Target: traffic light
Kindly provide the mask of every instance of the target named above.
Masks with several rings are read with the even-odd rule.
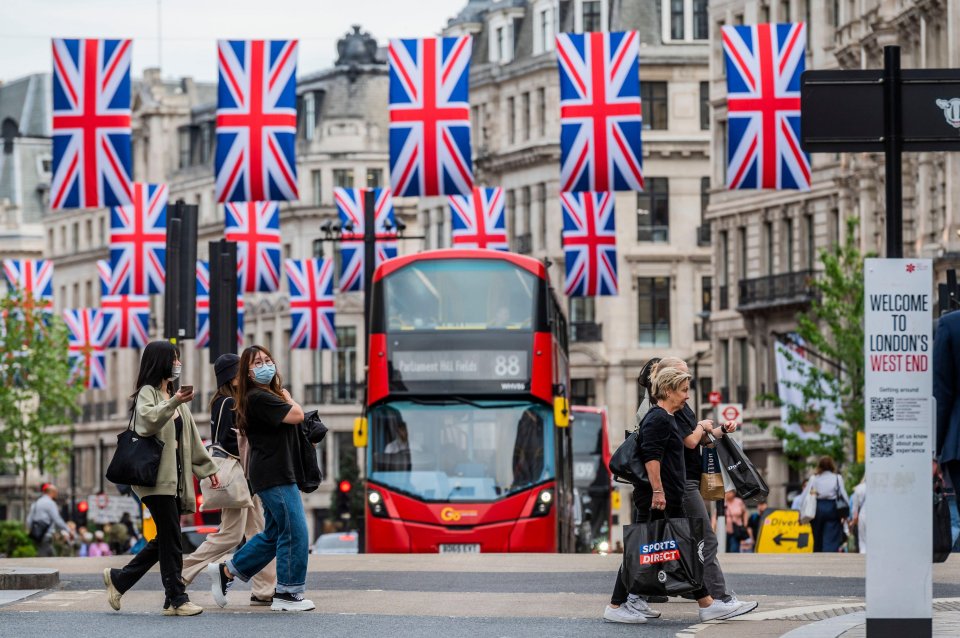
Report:
[[[164,337],[181,340],[196,338],[196,275],[198,206],[188,205],[179,199],[174,205],[168,207],[167,219],[164,304]]]
[[[337,503],[336,510],[337,517],[341,519],[348,519],[351,517],[350,510],[350,505],[352,485],[349,480],[341,480],[338,485]]]
[[[78,527],[87,526],[87,516],[89,508],[89,503],[85,500],[77,502],[76,507],[76,512],[74,517],[74,521]]]

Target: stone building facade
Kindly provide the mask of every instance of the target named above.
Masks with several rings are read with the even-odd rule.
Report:
[[[325,221],[338,222],[333,196],[334,187],[385,186],[388,159],[387,70],[385,53],[371,36],[356,28],[338,43],[339,60],[331,69],[299,73],[297,152],[299,201],[280,204],[282,259],[330,255],[339,260],[339,247],[325,239],[320,227]],[[330,431],[317,453],[327,479],[316,492],[303,497],[314,537],[329,514],[333,485],[341,460],[357,454],[352,441],[352,423],[361,410],[364,353],[361,293],[336,295],[338,351],[290,350],[289,300],[285,275],[279,292],[245,295],[244,345],[263,344],[276,355],[284,382],[307,410],[317,409]],[[148,70],[143,78],[133,82],[133,151],[135,180],[168,184],[171,204],[180,199],[199,207],[199,259],[207,259],[207,242],[224,237],[224,207],[215,202],[213,165],[216,87],[186,78],[176,81],[162,79],[158,70]],[[139,350],[107,350],[107,390],[86,390],[82,414],[75,428],[74,478],[72,482],[67,469],[55,479],[66,497],[73,484],[77,501],[101,491],[113,493],[115,488],[103,478],[118,432],[127,422],[126,412],[139,361]],[[100,294],[96,260],[109,258],[109,210],[48,211],[43,205],[40,250],[55,261],[56,310],[97,305]],[[207,350],[198,350],[190,340],[183,343],[184,382],[194,384],[197,397],[191,407],[203,432],[209,421],[208,403],[216,386]],[[162,295],[153,297],[151,337],[162,337]],[[416,215],[398,201],[397,213],[406,223],[412,236],[417,234]],[[400,239],[401,254],[421,249],[419,241]]]
[[[503,186],[506,195],[507,229],[513,250],[551,261],[551,281],[562,298],[564,262],[561,244],[559,78],[555,47],[556,33],[567,32],[639,30],[640,40],[640,74],[644,116],[643,157],[647,193],[617,192],[616,208],[619,296],[569,299],[571,388],[573,403],[608,407],[614,449],[622,440],[624,428],[633,426],[637,403],[636,376],[649,357],[673,355],[697,362],[701,393],[711,389],[709,344],[702,319],[712,291],[709,230],[702,220],[709,175],[708,56],[706,1],[624,0],[471,0],[443,31],[444,35],[473,35],[470,88],[473,155],[476,183],[485,186]],[[449,246],[451,225],[449,207],[441,198],[421,199],[418,209],[429,247]]]
[[[757,398],[776,389],[774,349],[777,334],[795,330],[797,313],[813,302],[808,281],[821,268],[819,253],[843,241],[848,217],[859,219],[858,238],[863,251],[884,254],[884,167],[882,154],[813,154],[811,191],[712,191],[706,217],[714,233],[712,260],[715,274],[710,324],[716,384],[726,399],[745,403],[745,448],[758,465],[765,468],[773,505],[784,506],[787,493],[798,488],[801,478],[787,468],[778,439],[756,427],[755,421],[779,422],[779,410]],[[710,91],[712,110],[712,155],[711,184],[724,185],[727,136],[726,88],[720,32],[723,25],[805,21],[808,26],[806,69],[883,68],[883,45],[899,44],[904,68],[960,67],[958,4],[947,0],[892,2],[877,0],[818,2],[814,0],[710,1]],[[934,258],[938,274],[956,266],[960,241],[960,160],[955,153],[904,153],[903,179],[904,255]]]

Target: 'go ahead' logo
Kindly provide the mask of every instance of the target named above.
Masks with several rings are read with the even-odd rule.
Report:
[[[655,543],[647,544],[641,546],[640,565],[646,565],[655,564],[680,559],[680,553],[676,541],[671,539]]]
[[[458,510],[451,507],[444,507],[440,512],[440,519],[446,522],[454,522],[459,521],[464,517],[476,517],[479,513],[474,510]]]

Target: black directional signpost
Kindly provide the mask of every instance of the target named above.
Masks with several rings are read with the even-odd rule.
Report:
[[[960,69],[900,69],[900,47],[890,46],[885,47],[883,70],[806,71],[801,78],[801,144],[806,152],[883,152],[885,157],[886,216],[886,259],[867,259],[864,266],[865,318],[865,427],[868,444],[866,463],[867,491],[870,496],[870,550],[867,555],[867,638],[931,637],[932,633],[932,488],[930,470],[934,413],[930,359],[933,274],[931,259],[903,259],[902,210],[902,153],[914,151],[960,151]]]

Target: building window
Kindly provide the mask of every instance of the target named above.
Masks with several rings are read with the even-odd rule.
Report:
[[[215,124],[212,122],[205,122],[200,127],[200,151],[201,155],[200,160],[200,164],[206,164],[211,161],[212,155]]]
[[[531,136],[531,114],[530,110],[531,106],[530,101],[530,92],[524,92],[521,97],[521,120],[524,140],[529,140]]]
[[[334,397],[342,402],[352,402],[356,395],[357,367],[357,331],[355,326],[336,326],[337,349],[334,355],[334,361],[336,386],[334,390]]]
[[[660,177],[647,177],[645,185],[647,190],[637,193],[637,241],[669,242],[669,183],[668,178]]]
[[[719,255],[718,264],[719,266],[717,274],[719,279],[718,297],[718,310],[724,310],[728,309],[729,293],[729,244],[728,231],[724,230],[719,233]]]
[[[598,0],[584,0],[581,5],[582,25],[582,32],[599,32],[604,30],[603,27],[601,10],[601,2]]]
[[[709,91],[709,82],[700,82],[700,130],[709,130],[710,126],[710,114]]]
[[[702,221],[707,211],[709,205],[710,193],[710,177],[701,177],[700,184],[701,219]]]
[[[784,220],[785,230],[785,267],[784,272],[793,272],[794,264],[794,226],[793,219]]]
[[[667,100],[667,82],[641,82],[641,99],[643,106],[643,130],[666,130],[668,121]]]
[[[303,97],[304,136],[308,141],[314,138],[316,123],[316,106],[315,97],[312,92],[308,92]]]
[[[538,133],[540,137],[544,137],[546,133],[546,101],[545,88],[542,87],[537,89],[537,103],[538,113],[537,117],[538,127]]]
[[[353,432],[335,432],[334,441],[335,448],[334,453],[337,466],[334,476],[340,476],[343,470],[348,467],[356,466],[357,462],[357,449],[353,443]]]
[[[746,405],[749,399],[749,380],[750,376],[749,361],[749,344],[746,338],[738,338],[739,362],[739,381],[736,393],[737,402]]]
[[[185,126],[178,129],[178,136],[179,140],[178,144],[179,148],[179,168],[185,168],[190,165],[191,153],[190,143],[191,139],[190,126]]]
[[[353,188],[354,184],[353,169],[333,169],[333,187]]]
[[[670,277],[640,277],[638,281],[639,311],[639,341],[641,346],[648,347],[667,347],[671,346],[670,333]]]
[[[320,206],[322,203],[322,172],[319,170],[313,170],[311,173],[311,183],[313,199],[313,206]]]
[[[737,248],[739,255],[739,275],[740,279],[748,279],[748,265],[747,242],[747,227],[739,227],[737,240],[738,244]]]
[[[773,275],[774,271],[774,234],[772,222],[764,222],[765,254],[765,262],[767,275]]]
[[[684,40],[684,25],[685,21],[684,8],[685,0],[670,0],[670,29],[671,39],[676,40]]]
[[[541,40],[541,45],[540,52],[549,51],[553,49],[554,40],[553,13],[553,8],[549,7],[539,13],[538,19],[539,29]]]
[[[712,307],[712,290],[713,278],[710,276],[703,276],[701,279],[701,312],[706,315],[710,314]]]
[[[806,263],[807,269],[811,271],[815,269],[816,261],[815,236],[814,216],[809,214],[805,216],[806,240]]]
[[[569,318],[571,323],[595,323],[595,297],[569,297]]]
[[[515,97],[509,97],[507,101],[507,116],[508,120],[507,124],[508,140],[508,144],[514,144],[516,140],[516,120]]]
[[[590,406],[595,405],[596,399],[595,380],[591,378],[585,379],[571,379],[571,384],[569,400],[571,405],[578,406]]]
[[[538,188],[538,196],[540,216],[539,220],[540,224],[539,232],[540,236],[541,248],[545,250],[549,248],[547,245],[548,238],[547,230],[548,226],[547,201],[546,195],[547,193],[547,183],[541,183]]]
[[[693,40],[706,40],[709,38],[708,19],[708,0],[693,0]]]
[[[71,246],[72,246],[73,253],[79,252],[80,238],[79,222],[74,222],[72,225],[71,241],[72,240]]]
[[[366,184],[367,188],[381,188],[383,181],[383,170],[379,168],[373,168],[375,169],[368,168],[366,171]]]

